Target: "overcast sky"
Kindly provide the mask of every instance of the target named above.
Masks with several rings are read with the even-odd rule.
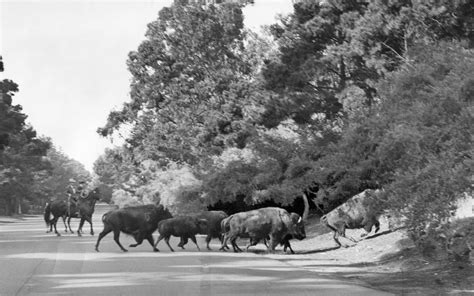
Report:
[[[3,57],[6,72],[0,73],[0,79],[8,78],[19,84],[20,91],[14,98],[14,103],[22,105],[30,123],[35,127],[39,134],[51,137],[55,145],[61,149],[69,156],[83,163],[88,170],[92,170],[92,164],[103,151],[105,147],[111,147],[109,140],[100,137],[96,132],[97,128],[103,126],[110,110],[118,109],[128,98],[130,76],[125,65],[128,52],[135,50],[144,38],[147,24],[155,19],[159,10],[164,6],[170,5],[173,0],[139,1],[117,1],[105,0],[83,1],[59,0],[13,1],[0,0],[0,53]],[[272,23],[277,13],[289,13],[292,9],[291,0],[256,0],[256,4],[245,9],[246,24],[256,30],[263,24]]]

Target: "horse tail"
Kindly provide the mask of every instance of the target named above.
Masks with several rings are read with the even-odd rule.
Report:
[[[44,220],[45,222],[47,227],[49,226],[50,222],[51,206],[49,202],[47,202],[44,210]]]

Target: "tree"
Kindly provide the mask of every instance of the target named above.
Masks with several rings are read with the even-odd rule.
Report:
[[[111,112],[105,127],[98,130],[104,136],[111,135],[125,125],[129,125],[132,130],[126,140],[137,161],[148,159],[156,160],[163,159],[196,164],[206,156],[218,154],[227,146],[244,146],[249,133],[247,123],[243,120],[246,115],[245,103],[249,90],[245,81],[249,79],[250,67],[241,57],[244,49],[243,17],[239,4],[228,4],[203,6],[191,5],[176,5],[162,9],[159,14],[159,18],[148,26],[147,39],[139,46],[138,50],[129,54],[128,67],[133,76],[131,87],[131,102],[126,103],[120,111]]]
[[[50,168],[48,162],[43,159],[50,145],[49,141],[38,138],[35,130],[25,122],[27,117],[22,111],[22,106],[13,104],[13,96],[18,90],[18,85],[10,80],[4,80],[0,82],[0,175],[3,179],[0,183],[0,200],[7,215],[14,213],[21,213],[21,205],[26,199],[34,200],[33,185],[39,174],[44,171]]]
[[[466,192],[471,192],[472,158],[474,153],[472,140],[474,118],[472,99],[465,96],[464,90],[473,86],[469,75],[474,69],[474,51],[463,49],[459,44],[442,42],[435,45],[419,47],[412,57],[412,66],[395,72],[378,84],[381,102],[369,114],[355,118],[347,129],[343,131],[341,140],[331,151],[316,164],[321,168],[321,178],[333,177],[335,172],[343,172],[319,195],[330,201],[338,201],[364,186],[385,188],[385,203],[381,206],[405,215],[408,219],[409,231],[416,240],[429,229],[435,229],[450,217],[450,212],[454,209],[456,200]]]
[[[86,170],[82,164],[66,155],[59,149],[52,145],[47,152],[46,159],[51,164],[51,169],[48,175],[41,178],[40,182],[37,186],[37,195],[45,200],[62,199],[66,199],[67,197],[66,191],[69,185],[82,181],[89,182],[91,179],[90,173]]]
[[[299,124],[313,124],[323,119],[332,119],[351,114],[374,104],[377,98],[376,82],[401,66],[410,64],[410,48],[418,42],[430,44],[439,40],[460,40],[472,43],[472,19],[474,8],[471,1],[348,1],[331,0],[327,1],[299,1],[294,6],[294,13],[269,28],[279,44],[280,54],[277,59],[268,60],[262,73],[267,88],[276,91],[279,95],[269,102],[266,115],[275,119],[265,123],[270,127],[290,118]],[[324,113],[323,117],[313,116]]]

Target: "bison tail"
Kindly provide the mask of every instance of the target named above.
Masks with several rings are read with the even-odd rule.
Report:
[[[44,220],[46,224],[46,226],[49,226],[50,222],[51,207],[49,202],[47,202],[44,210]]]
[[[327,215],[323,215],[320,219],[320,221],[322,224],[326,224],[327,226],[328,222],[327,219]]]
[[[105,223],[105,221],[108,215],[107,214],[109,213],[104,213],[102,217],[102,222]]]
[[[228,218],[226,218],[221,221],[221,233],[223,234],[228,232],[229,230],[230,232],[230,227],[229,223],[230,219]]]

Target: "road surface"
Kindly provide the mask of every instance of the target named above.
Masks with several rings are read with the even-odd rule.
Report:
[[[102,240],[99,253],[94,251],[94,247],[97,235],[102,229],[100,210],[94,217],[96,235],[90,237],[88,223],[84,227],[85,233],[82,237],[64,232],[62,220],[58,224],[62,236],[58,237],[50,233],[45,233],[45,225],[40,216],[30,216],[19,222],[9,223],[0,223],[0,295],[185,295],[388,295],[383,292],[370,289],[354,283],[322,277],[306,270],[255,253],[241,253],[219,252],[217,242],[212,245],[214,251],[204,251],[205,245],[202,238],[198,241],[203,250],[200,253],[190,241],[184,251],[177,249],[173,254],[162,240],[158,246],[161,252],[153,252],[147,241],[137,248],[132,248],[126,253],[122,252],[113,240],[112,232]],[[121,234],[121,243],[126,246],[133,242],[131,237]],[[73,220],[72,225],[73,229],[77,228],[78,220]],[[179,240],[172,238],[172,246],[176,245]]]

